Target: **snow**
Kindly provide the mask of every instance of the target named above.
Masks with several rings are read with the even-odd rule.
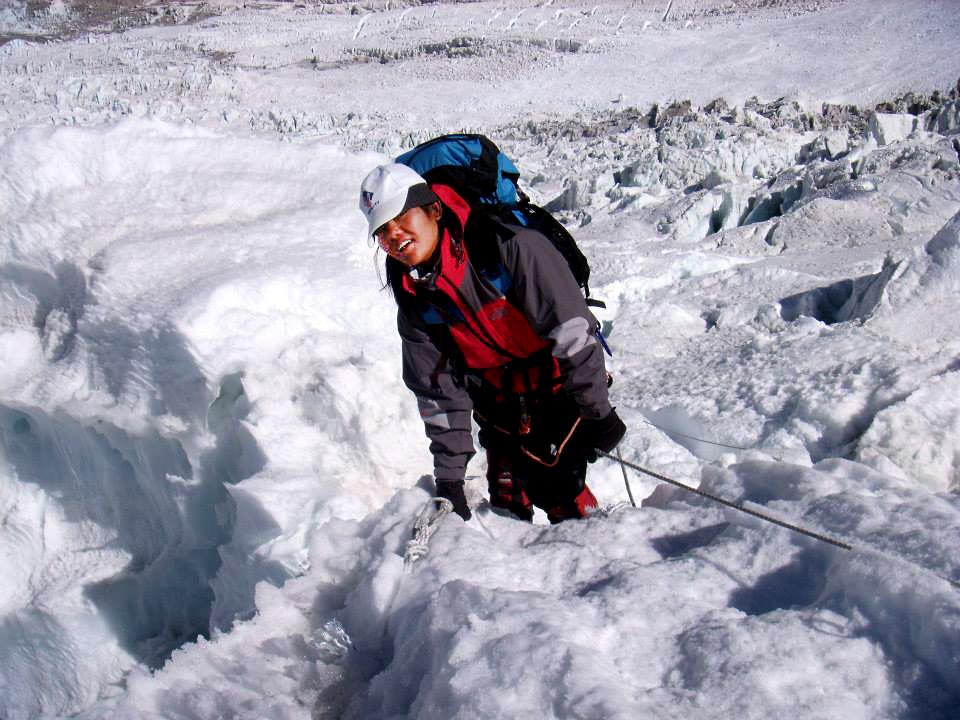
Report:
[[[946,0],[675,1],[665,2],[374,4],[357,16],[348,4],[143,4],[116,25],[94,5],[57,1],[41,12],[20,2],[0,10],[0,162],[0,715],[4,718],[649,717],[954,718],[960,708],[960,569],[954,548],[960,533],[960,336],[960,200],[955,43],[960,17]],[[600,316],[613,349],[613,399],[629,428],[623,459],[853,546],[850,551],[758,520],[631,470],[628,479],[641,508],[628,508],[621,467],[600,459],[588,478],[604,509],[583,522],[529,525],[495,513],[485,501],[482,456],[468,470],[474,520],[443,517],[426,556],[405,571],[402,552],[431,488],[430,460],[415,403],[401,383],[393,301],[383,286],[354,196],[365,172],[420,139],[461,128],[484,131],[510,152],[533,198],[556,209],[592,260],[591,294],[608,302]]]

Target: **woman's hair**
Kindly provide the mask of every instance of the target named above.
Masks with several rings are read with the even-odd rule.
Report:
[[[403,264],[387,255],[385,263],[386,282],[381,280],[383,289],[389,288],[397,302],[402,296],[402,279],[408,270]],[[377,267],[378,277],[380,270],[378,265]],[[378,246],[377,253],[381,250]]]

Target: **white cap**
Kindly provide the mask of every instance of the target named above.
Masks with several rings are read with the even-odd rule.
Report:
[[[369,235],[373,235],[378,228],[410,208],[427,205],[439,199],[422,176],[406,165],[393,163],[378,167],[371,171],[362,182],[359,203],[359,207],[367,219]]]

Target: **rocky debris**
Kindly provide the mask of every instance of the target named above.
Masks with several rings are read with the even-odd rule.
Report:
[[[767,11],[796,16],[811,12],[818,12],[843,2],[843,0],[765,0],[702,0],[695,2],[685,1],[672,4],[669,17],[671,21],[688,21],[699,17],[718,18],[733,16],[745,10],[754,11]]]
[[[817,129],[823,125],[815,115],[804,111],[796,101],[788,101],[784,98],[780,98],[772,102],[762,103],[754,96],[746,102],[744,108],[747,113],[754,113],[770,121],[770,126],[774,128],[788,127],[800,132]]]
[[[928,131],[947,135],[960,131],[960,78],[955,87],[945,92],[937,90],[928,95],[909,92],[890,101],[878,103],[870,117],[871,122],[875,114],[881,118],[877,122],[885,124],[895,135],[902,132],[909,123],[904,117],[898,120],[882,116],[912,116],[917,117],[917,123],[913,130],[922,128]]]
[[[948,135],[960,133],[960,101],[955,100],[933,108],[925,114],[924,128],[928,131]]]
[[[579,184],[576,180],[569,179],[565,182],[566,186],[558,196],[544,205],[545,209],[551,212],[573,211],[578,209],[581,205],[583,200],[583,195],[580,191]]]
[[[879,103],[874,108],[876,112],[892,114],[907,114],[918,116],[936,108],[949,100],[956,100],[958,89],[954,88],[946,93],[935,91],[928,95],[910,92],[898,97],[893,100]],[[960,87],[960,79],[957,86]]]
[[[824,103],[821,108],[820,116],[823,127],[832,129],[845,128],[855,135],[863,135],[867,126],[867,120],[869,113],[854,105],[841,105]]]
[[[22,39],[42,42],[75,38],[88,33],[113,33],[147,25],[170,25],[194,22],[219,14],[222,9],[203,0],[159,1],[155,3],[135,2],[128,0],[79,0],[67,2],[55,0],[30,0],[13,6],[12,11],[26,22],[29,32],[0,32],[0,46],[15,39]]]
[[[905,139],[918,128],[918,118],[910,114],[899,114],[874,112],[870,116],[868,124],[870,136],[878,145],[882,146]]]
[[[745,245],[757,242],[760,255],[780,252],[791,235],[777,231],[779,219],[809,204],[856,199],[877,193],[878,176],[926,175],[932,167],[944,181],[960,176],[960,142],[954,137],[958,123],[958,103],[942,94],[932,94],[941,101],[928,107],[913,98],[912,108],[927,107],[921,114],[877,112],[873,109],[824,105],[819,112],[806,112],[797,103],[780,99],[765,104],[755,100],[738,109],[718,98],[701,109],[686,101],[644,110],[628,107],[593,116],[580,115],[564,120],[531,121],[488,131],[512,157],[523,158],[521,182],[532,198],[573,227],[601,215],[630,212],[653,236],[691,244],[711,240],[729,251],[749,255]],[[912,199],[899,190],[890,204],[877,208],[885,236],[910,231]]]
[[[843,156],[850,150],[850,138],[848,129],[840,129],[828,131],[819,135],[810,143],[804,145],[798,158],[801,163],[807,163],[818,159],[834,160]]]
[[[493,40],[483,37],[459,36],[447,40],[426,42],[415,45],[394,48],[372,47],[357,47],[346,50],[352,59],[378,62],[382,64],[428,56],[439,56],[452,59],[499,56],[524,56],[533,59],[556,53],[568,53],[573,54],[584,51],[585,43],[573,39],[563,38],[546,39],[536,38],[510,38]]]
[[[846,130],[830,131],[822,136],[827,159],[834,160],[840,158],[848,152],[850,145],[849,133]]]

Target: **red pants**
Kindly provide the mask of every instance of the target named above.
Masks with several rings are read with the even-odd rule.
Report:
[[[532,394],[522,399],[518,396],[479,392],[474,396],[475,416],[480,426],[480,444],[486,449],[488,465],[487,477],[492,506],[506,509],[525,520],[532,519],[534,506],[545,510],[551,523],[557,523],[567,519],[585,517],[589,511],[597,507],[597,501],[585,483],[587,461],[583,450],[571,435],[578,422],[579,408],[565,391]]]
[[[487,449],[488,468],[487,477],[492,506],[506,509],[523,520],[532,520],[534,505],[545,511],[551,523],[558,523],[568,519],[585,517],[589,511],[597,507],[597,501],[585,482],[586,460],[570,463],[562,459],[553,469],[543,466],[521,453],[505,453],[499,450]]]

